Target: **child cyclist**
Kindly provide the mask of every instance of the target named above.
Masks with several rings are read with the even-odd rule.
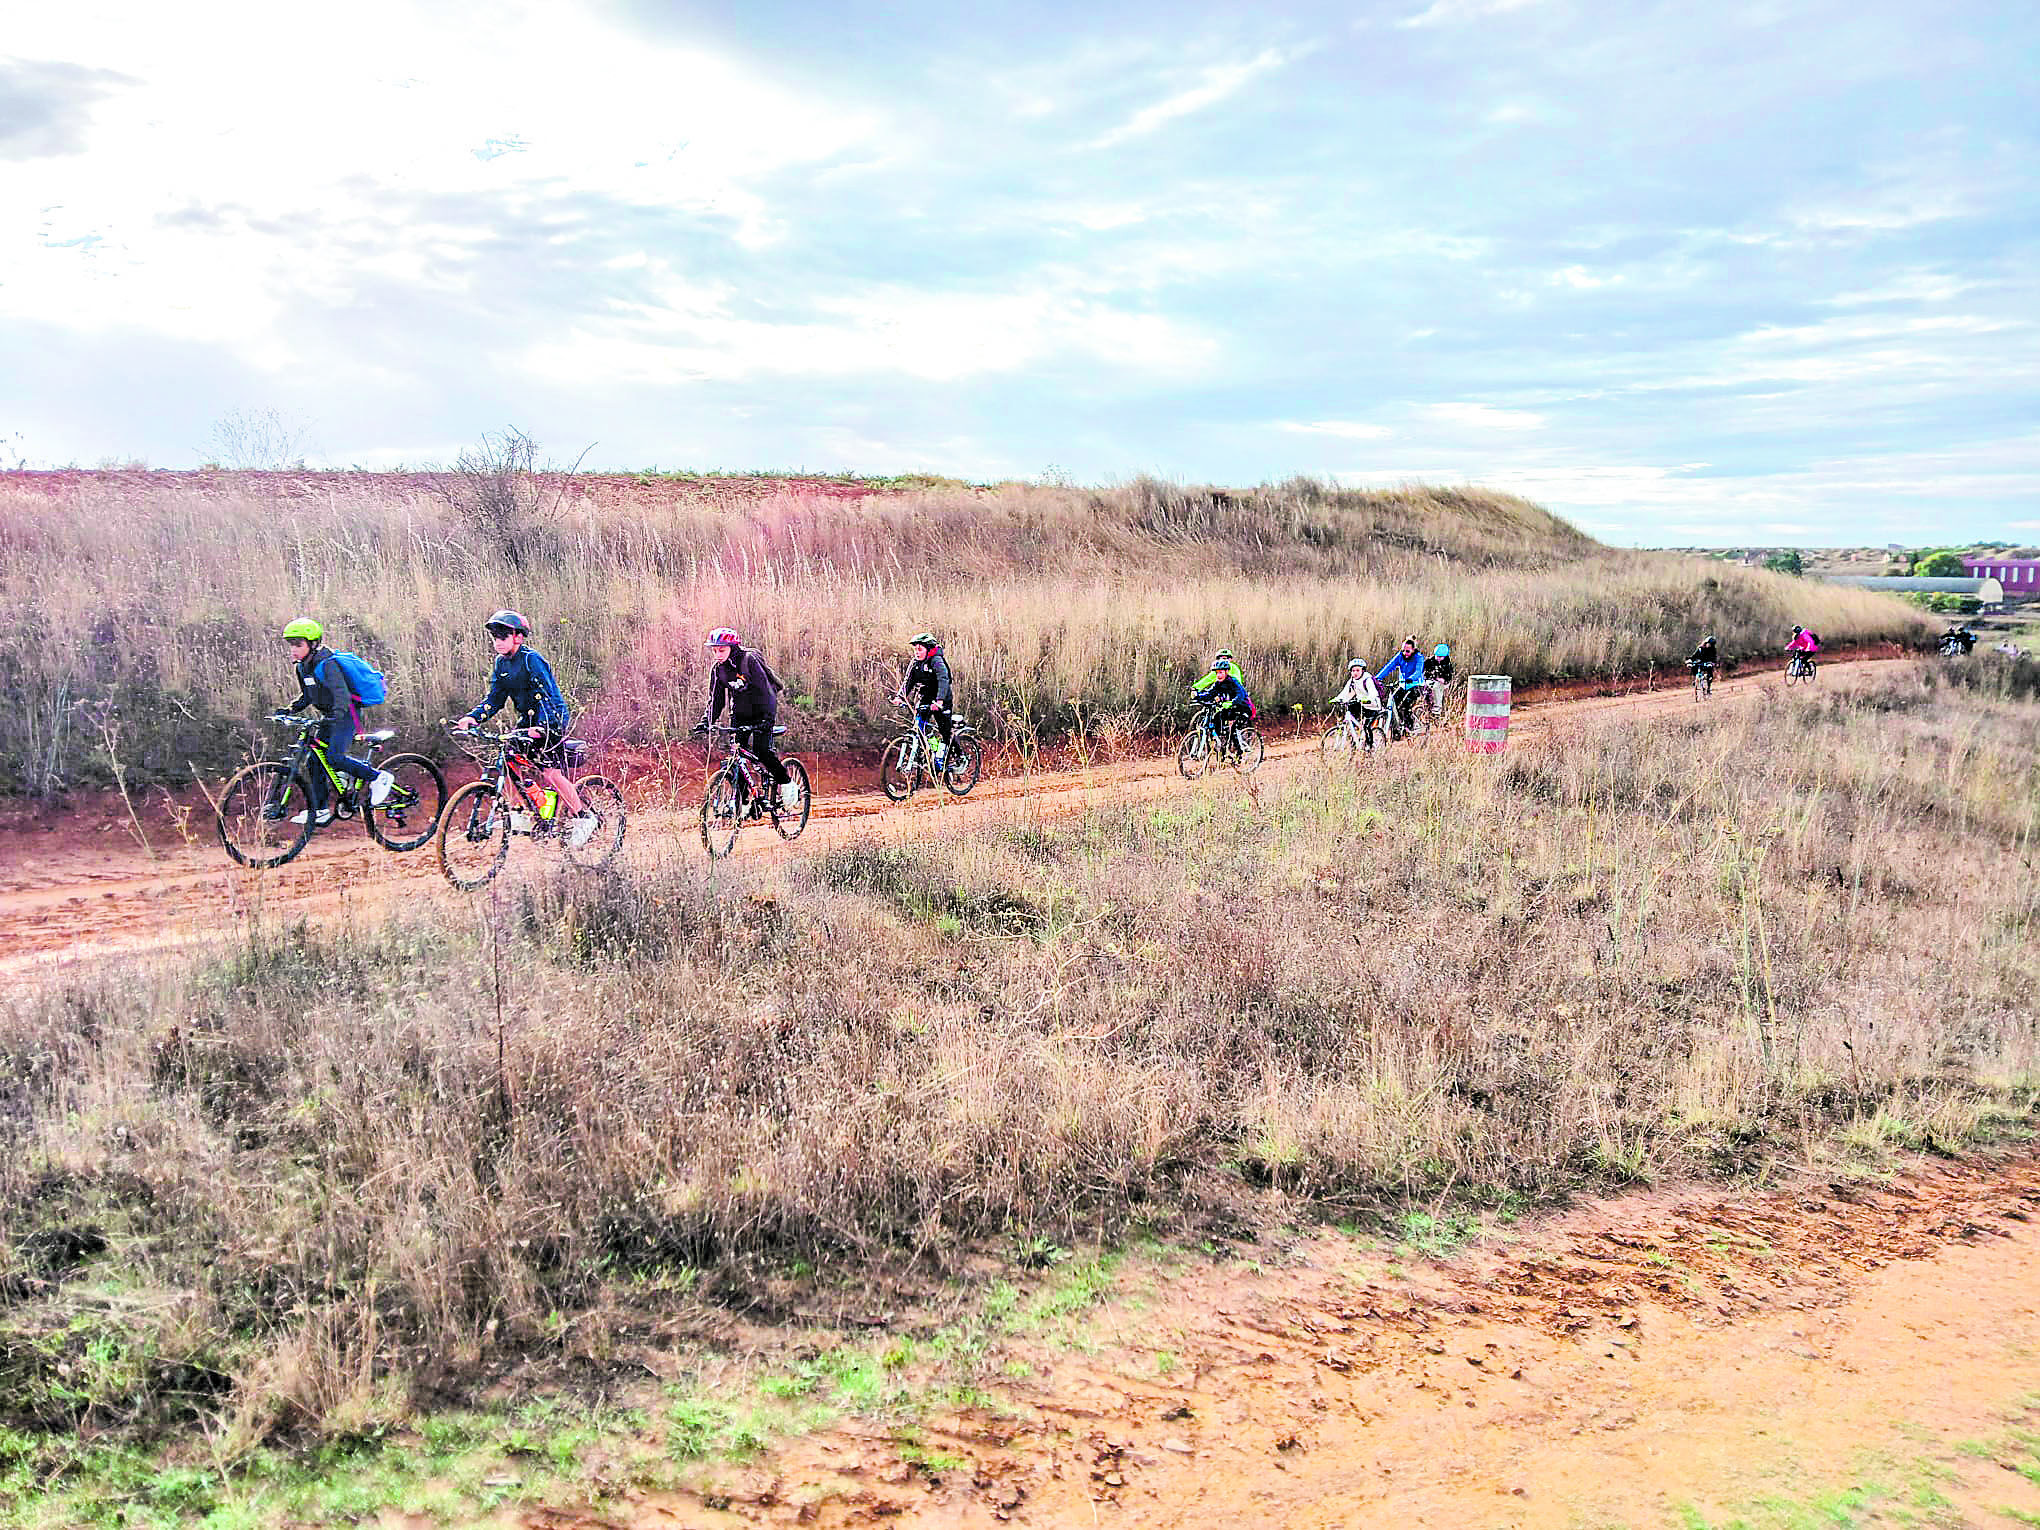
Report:
[[[1237,727],[1254,716],[1253,703],[1244,685],[1233,671],[1233,661],[1228,655],[1215,659],[1211,674],[1205,677],[1192,692],[1193,701],[1211,706],[1221,739],[1229,746],[1237,746]]]
[[[496,611],[485,624],[496,654],[485,699],[455,724],[457,731],[468,732],[510,703],[517,715],[519,727],[537,734],[528,751],[546,786],[556,791],[571,816],[567,842],[576,849],[587,842],[599,825],[595,815],[588,812],[571,778],[566,775],[563,747],[571,717],[549,663],[527,644],[531,628],[520,613],[505,609]]]
[[[362,723],[360,704],[334,651],[323,643],[322,624],[305,616],[288,623],[282,634],[292,655],[301,695],[284,710],[297,714],[314,707],[326,717],[317,730],[334,772],[369,784],[369,804],[380,807],[396,783],[393,775],[347,753]],[[330,823],[335,812],[323,771],[310,774],[311,802],[307,812],[315,814],[317,825]],[[291,821],[302,823],[308,814],[299,812]]]
[[[939,740],[932,752],[935,764],[940,766],[945,758],[954,727],[952,676],[938,639],[932,633],[924,632],[909,640],[915,660],[904,677],[899,696],[916,708],[917,717],[933,720]]]
[[[712,659],[709,706],[694,732],[704,734],[728,702],[730,724],[740,741],[765,768],[771,781],[772,799],[783,812],[800,813],[800,787],[773,748],[777,701],[782,684],[756,649],[743,647],[735,630],[722,626],[708,633],[706,645]]]
[[[1435,718],[1443,718],[1447,693],[1454,679],[1454,666],[1449,645],[1440,642],[1424,663],[1424,683],[1428,691],[1431,711]]]
[[[1220,675],[1220,664],[1223,660],[1228,665],[1231,676],[1245,689],[1246,683],[1243,669],[1230,649],[1222,648],[1214,654],[1211,669],[1193,684],[1193,691],[1205,689],[1217,683]]]
[[[1343,706],[1347,714],[1360,726],[1364,748],[1372,750],[1374,742],[1374,726],[1384,715],[1385,707],[1375,676],[1370,673],[1364,660],[1354,656],[1349,662],[1347,681],[1343,689],[1330,700],[1334,706]]]

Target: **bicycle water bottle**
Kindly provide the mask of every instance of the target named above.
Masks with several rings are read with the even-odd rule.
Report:
[[[557,792],[552,789],[546,789],[542,795],[540,815],[542,819],[549,821],[554,817],[559,798]]]

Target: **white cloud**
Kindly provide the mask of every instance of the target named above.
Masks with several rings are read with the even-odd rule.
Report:
[[[1978,287],[1979,283],[1939,272],[1919,270],[1901,273],[1878,287],[1844,293],[1817,301],[1820,306],[1855,307],[1899,303],[1929,303],[1944,302]]]
[[[1217,344],[1199,330],[1171,318],[1118,306],[1097,295],[1044,280],[996,293],[944,292],[889,285],[811,300],[812,317],[777,321],[738,314],[725,287],[685,281],[661,262],[637,301],[530,346],[521,358],[527,372],[552,382],[655,385],[761,376],[848,377],[893,374],[940,382],[1015,372],[1076,358],[1102,368],[1183,378],[1205,374],[1218,356]]]
[[[2006,523],[2009,528],[2020,530],[2040,530],[2040,520],[2015,520]]]
[[[1286,432],[1322,435],[1345,439],[1373,440],[1390,438],[1394,433],[1389,427],[1361,422],[1333,420],[1322,420],[1311,422],[1278,421],[1275,427]]]
[[[1417,28],[1461,24],[1530,7],[1541,0],[1434,0],[1427,9],[1398,23],[1403,28]]]
[[[1456,428],[1480,430],[1528,431],[1540,429],[1545,423],[1544,416],[1529,411],[1511,410],[1471,402],[1453,402],[1418,406],[1412,412],[1421,418],[1438,425]]]
[[[1621,274],[1597,276],[1581,265],[1574,264],[1555,272],[1548,278],[1551,285],[1570,287],[1577,290],[1589,290],[1620,283],[1625,279]]]
[[[1206,68],[1197,84],[1140,110],[1122,124],[1091,141],[1090,148],[1105,148],[1152,132],[1170,122],[1205,109],[1230,97],[1252,80],[1282,65],[1288,58],[1281,50],[1270,48],[1246,61]]]

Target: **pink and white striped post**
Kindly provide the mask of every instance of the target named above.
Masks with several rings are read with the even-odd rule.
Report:
[[[1470,676],[1465,722],[1469,752],[1498,753],[1505,750],[1512,697],[1511,676]]]

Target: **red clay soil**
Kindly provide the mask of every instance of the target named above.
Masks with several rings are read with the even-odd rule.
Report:
[[[560,1528],[753,1525],[1402,1527],[1728,1524],[1763,1503],[1762,1524],[2013,1524],[2040,1513],[2040,1454],[2027,1454],[2040,1420],[2040,1159],[1911,1163],[1899,1176],[1819,1178],[1767,1194],[1644,1193],[1583,1208],[1438,1262],[1383,1243],[1321,1232],[1251,1252],[1259,1262],[1140,1267],[1122,1276],[1114,1301],[1064,1334],[1014,1343],[1026,1380],[993,1379],[991,1405],[920,1423],[908,1443],[881,1423],[815,1434],[687,1494],[626,1498],[595,1514],[545,1510],[526,1521]],[[1914,1517],[1932,1491],[1940,1516]]]
[[[462,897],[442,881],[432,846],[399,857],[380,850],[357,823],[342,822],[318,834],[297,861],[267,873],[251,873],[232,865],[217,842],[203,794],[195,791],[145,807],[138,833],[116,795],[87,810],[0,822],[0,972],[106,954],[178,947],[244,928],[251,918],[336,918],[375,913],[423,898],[458,907]],[[915,836],[933,827],[930,813],[944,813],[943,830],[1000,817],[1048,817],[1077,811],[1106,797],[1198,789],[1177,775],[1172,757],[1147,758],[1138,740],[1121,754],[1076,767],[1002,773],[996,766],[966,800],[927,790],[897,807],[872,788],[872,766],[857,756],[813,761],[818,784],[811,823],[799,840],[788,845],[763,825],[743,832],[738,855],[799,854],[855,836]],[[625,854],[701,853],[697,817],[703,758],[699,749],[664,761],[619,756],[632,807]],[[1525,701],[1512,722],[1511,743],[1528,747],[1569,723],[1676,712],[1696,705],[1687,687],[1630,695]],[[1272,727],[1263,780],[1315,764],[1319,721],[1307,728]],[[1718,684],[1712,706],[1751,704],[1788,694],[1769,675],[1753,674]],[[1381,769],[1419,768],[1425,748],[1455,748],[1459,741],[1443,732],[1420,746],[1397,746],[1378,762]],[[534,846],[515,845],[505,876],[543,864]],[[1872,660],[1824,667],[1822,685],[1845,684]]]

